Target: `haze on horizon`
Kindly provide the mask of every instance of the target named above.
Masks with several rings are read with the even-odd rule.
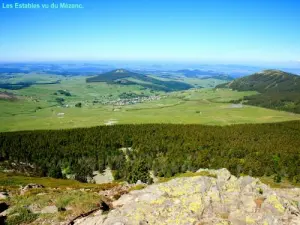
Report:
[[[234,63],[261,64],[265,63],[300,66],[300,31],[299,26],[300,16],[299,12],[300,2],[291,0],[241,1],[234,0],[225,2],[221,0],[203,1],[185,0],[187,1],[131,0],[123,1],[119,0],[94,2],[90,0],[73,0],[72,3],[84,3],[84,9],[61,9],[57,10],[49,9],[6,9],[0,8],[1,21],[0,26],[0,61],[49,61],[72,60],[119,60],[172,61],[214,63]],[[52,0],[43,1],[51,4]],[[32,1],[37,3],[41,1]],[[8,4],[8,0],[4,0]]]

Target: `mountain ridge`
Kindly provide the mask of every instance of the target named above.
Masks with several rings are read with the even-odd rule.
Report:
[[[258,72],[251,75],[236,79],[231,82],[225,84],[217,85],[218,88],[222,87],[226,87],[231,88],[235,90],[242,91],[257,91],[261,93],[265,92],[276,91],[288,91],[295,90],[300,92],[300,76],[282,71],[278,70],[263,70],[265,71]]]
[[[192,78],[213,78],[225,80],[233,80],[234,78],[222,72],[216,72],[212,70],[208,70],[190,69],[181,69],[183,70],[178,70],[175,72],[182,73],[185,77]]]
[[[155,90],[164,91],[168,92],[171,91],[185,90],[195,87],[191,85],[183,82],[175,81],[164,81],[150,77],[146,75],[133,72],[130,71],[125,69],[116,69],[109,72],[103,73],[93,77],[85,79],[87,83],[100,82],[105,82],[110,84],[131,85],[138,85]],[[136,80],[129,80],[129,78],[132,78]]]
[[[259,72],[253,74],[248,76],[236,79],[228,83],[222,84],[215,87],[218,88],[230,88],[234,90],[241,91],[256,91],[260,93],[252,96],[245,97],[239,101],[245,102],[246,104],[258,106],[297,113],[300,113],[300,76],[295,74],[289,73],[279,70],[272,70],[270,69]]]

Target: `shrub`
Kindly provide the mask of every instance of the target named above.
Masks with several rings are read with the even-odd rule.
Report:
[[[276,174],[273,179],[275,181],[273,182],[280,183],[282,179],[282,177],[278,174]]]
[[[6,223],[8,225],[25,224],[31,223],[32,222],[38,218],[38,214],[34,214],[32,213],[27,209],[23,207],[15,210],[13,211],[11,216],[8,216]]]
[[[80,102],[76,104],[75,103],[75,107],[81,108],[82,107],[82,103]]]
[[[139,184],[137,185],[136,185],[130,188],[129,191],[129,192],[135,190],[141,190],[145,188],[147,186],[143,184]]]
[[[151,181],[149,173],[149,169],[147,165],[145,160],[142,159],[138,160],[134,161],[132,165],[129,165],[129,172],[126,179],[129,183],[135,183],[139,180],[140,180],[144,183],[150,183]]]

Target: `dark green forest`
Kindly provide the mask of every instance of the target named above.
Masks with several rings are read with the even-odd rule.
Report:
[[[10,83],[0,83],[0,87],[1,89],[12,90],[18,90],[29,87],[33,85],[44,85],[55,84],[59,84],[60,82],[60,80],[53,82],[35,83],[37,82],[26,82]]]
[[[142,125],[120,125],[62,130],[28,131],[5,133],[0,133],[0,160],[10,165],[30,164],[35,175],[60,178],[64,177],[63,170],[74,174],[77,180],[85,182],[87,175],[91,175],[93,170],[103,171],[108,165],[114,172],[115,179],[122,179],[131,182],[135,182],[139,179],[145,182],[151,182],[148,171],[152,169],[157,176],[169,177],[181,172],[195,171],[201,168],[227,168],[235,175],[247,174],[255,176],[276,176],[285,177],[294,182],[300,182],[300,121],[287,122],[266,124],[250,124],[223,126],[154,124]],[[132,147],[124,151],[125,147]]]
[[[268,108],[296,113],[300,113],[300,76],[285,72],[277,70],[265,70],[265,71],[258,73],[253,74],[253,75],[237,79],[232,82],[225,84],[218,85],[217,88],[232,88],[233,90],[244,91],[256,91],[260,94],[244,97],[243,99],[233,102],[240,102],[242,101],[247,104],[257,106]]]

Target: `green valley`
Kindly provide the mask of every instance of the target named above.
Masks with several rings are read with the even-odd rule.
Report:
[[[171,123],[220,125],[287,121],[300,119],[300,115],[261,108],[230,103],[246,96],[254,96],[258,92],[250,91],[240,92],[227,89],[212,89],[216,84],[225,81],[216,79],[184,78],[184,82],[191,86],[196,84],[205,87],[171,92],[148,88],[137,82],[128,84],[105,82],[85,82],[86,76],[64,76],[42,74],[38,81],[50,81],[59,80],[59,83],[49,84],[33,84],[28,87],[15,90],[0,89],[0,93],[9,93],[14,96],[14,100],[4,99],[0,100],[0,120],[6,122],[1,125],[1,131],[9,131],[43,129],[55,129],[98,126],[98,125],[125,124],[158,123]],[[12,80],[20,82],[24,79],[32,81],[38,76],[34,74],[20,75],[16,74]],[[162,78],[153,75],[149,80],[158,80],[162,82],[172,82],[170,81],[161,81]],[[9,78],[5,82],[13,82]],[[130,78],[134,80],[139,78]]]

